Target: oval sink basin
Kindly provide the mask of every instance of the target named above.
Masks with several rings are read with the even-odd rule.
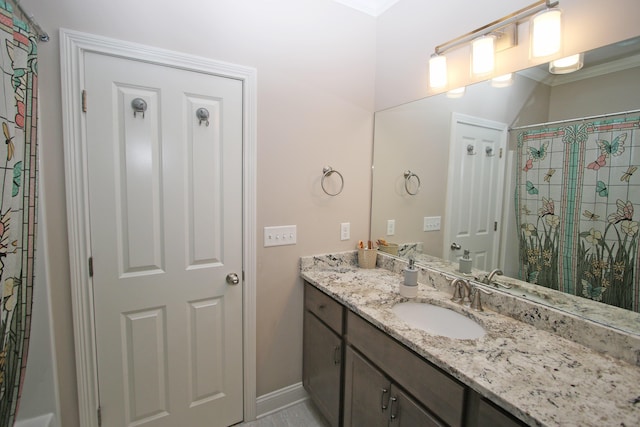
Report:
[[[431,334],[458,339],[476,339],[485,335],[485,329],[480,325],[471,319],[452,310],[426,303],[406,302],[393,305],[392,310],[396,316],[411,326],[415,328],[421,329]]]

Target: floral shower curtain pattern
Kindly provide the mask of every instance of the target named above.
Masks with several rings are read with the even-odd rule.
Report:
[[[1,292],[0,311],[0,426],[12,426],[17,412],[26,369],[31,318],[36,226],[37,119],[37,36],[31,33],[27,25],[14,15],[11,5],[0,0],[0,66],[2,73],[2,102],[0,106],[0,118],[4,143],[0,143],[0,288]]]
[[[516,204],[520,243],[520,276],[524,280],[568,293],[639,312],[640,279],[639,226],[637,208],[640,203],[640,117],[617,116],[611,119],[587,122],[576,120],[555,128],[536,128],[517,134],[518,162]]]

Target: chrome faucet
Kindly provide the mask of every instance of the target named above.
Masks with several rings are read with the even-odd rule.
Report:
[[[451,281],[450,285],[454,287],[453,296],[451,300],[458,303],[467,305],[471,303],[470,296],[471,290],[471,286],[468,280],[457,278]]]
[[[497,275],[503,275],[503,271],[499,269],[494,269],[487,275],[482,279],[482,283],[495,286],[497,288],[501,286],[507,289],[511,289],[511,286],[493,281],[493,277]]]

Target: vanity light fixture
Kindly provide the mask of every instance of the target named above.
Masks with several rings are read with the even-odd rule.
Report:
[[[491,86],[493,87],[500,88],[507,87],[512,85],[514,81],[514,73],[510,73],[492,78],[491,82]]]
[[[573,72],[580,70],[583,66],[584,62],[584,53],[573,55],[563,58],[552,61],[549,64],[549,72],[553,74],[565,74]]]
[[[539,13],[532,18],[531,27],[531,54],[533,58],[549,56],[559,52],[561,47],[561,11],[557,8],[552,8]]]
[[[447,84],[447,71],[446,56],[434,54],[431,57],[429,61],[429,86],[435,89],[444,88]]]
[[[531,29],[531,52],[534,57],[547,56],[557,53],[561,46],[560,20],[561,12],[557,7],[560,1],[546,0],[540,0],[534,3],[475,30],[435,47],[435,52],[429,60],[429,89],[442,89],[446,87],[448,82],[445,53],[465,45],[472,44],[471,65],[473,76],[492,74],[495,67],[495,53],[517,45],[517,24],[535,15],[530,24],[531,28],[536,27],[535,31]],[[554,37],[539,38],[545,35]]]
[[[466,91],[466,87],[462,85],[462,87],[455,89],[449,90],[445,95],[449,98],[455,99],[463,97]]]
[[[485,35],[487,36],[482,36],[473,40],[472,45],[472,73],[475,75],[485,75],[494,71],[495,65],[495,35]]]

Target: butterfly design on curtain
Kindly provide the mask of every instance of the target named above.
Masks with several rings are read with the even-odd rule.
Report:
[[[594,162],[588,164],[587,168],[593,170],[599,170],[601,167],[606,166],[606,160],[609,156],[616,157],[621,155],[625,149],[624,144],[627,138],[627,133],[622,133],[616,137],[610,142],[604,139],[600,139],[596,141],[600,149],[600,154]]]
[[[610,223],[615,224],[625,220],[629,221],[633,219],[634,207],[630,200],[625,202],[619,199],[616,202],[617,212],[610,214],[607,218]]]
[[[542,202],[543,206],[539,209],[538,213],[540,217],[543,217],[547,215],[554,215],[555,213],[554,202],[552,199],[548,199],[544,197],[542,197]]]
[[[603,197],[607,197],[609,193],[608,194],[608,189],[605,183],[604,182],[599,180],[600,181],[597,181],[596,189],[596,193],[600,196]]]
[[[549,141],[544,141],[539,148],[534,147],[530,146],[528,148],[529,154],[529,158],[525,164],[523,170],[526,172],[532,168],[534,161],[540,161],[545,159],[547,155],[548,151]]]

